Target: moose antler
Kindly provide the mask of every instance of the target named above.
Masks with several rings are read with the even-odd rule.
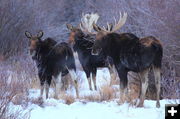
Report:
[[[93,28],[93,23],[97,23],[98,19],[99,19],[99,15],[96,13],[92,13],[88,14],[84,14],[86,15],[82,14],[82,16],[80,25],[80,29],[84,32],[88,33],[89,34],[95,34],[95,32],[92,32]]]
[[[118,30],[125,24],[127,17],[127,13],[124,13],[122,17],[121,11],[119,14],[120,14],[119,20],[116,24],[116,19],[114,18],[115,23],[114,27],[111,32],[114,32]]]
[[[98,27],[105,32],[109,33],[114,32],[118,30],[125,24],[127,17],[127,13],[124,13],[122,17],[121,11],[119,14],[120,14],[118,22],[117,21],[114,16],[114,23],[115,21],[114,25],[110,24],[107,22],[107,30],[104,26],[101,28],[102,27]],[[94,24],[92,25],[96,26],[98,25]]]

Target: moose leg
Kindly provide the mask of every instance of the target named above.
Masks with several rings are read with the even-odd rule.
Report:
[[[148,75],[149,69],[145,70],[139,73],[140,74],[141,82],[141,88],[140,101],[138,107],[143,107],[145,97],[147,88],[148,86]]]
[[[40,88],[41,86],[40,94],[40,98],[44,97],[43,96],[44,88],[45,78],[44,78],[42,73],[38,73],[40,81]]]
[[[97,90],[96,79],[96,70],[98,69],[95,69],[92,74],[92,77],[94,85],[94,89]]]
[[[89,86],[89,89],[92,90],[91,80],[91,76],[90,71],[84,68],[83,68],[86,74]]]
[[[160,97],[160,84],[161,86],[160,82],[161,78],[160,73],[161,72],[160,68],[153,67],[155,68],[153,68],[155,79],[155,84],[157,92],[157,98],[156,107],[159,108],[160,106],[159,97],[160,99],[159,95]]]
[[[40,81],[41,85],[40,83],[41,87],[40,94],[40,98],[43,98],[44,86],[44,81]]]
[[[89,89],[92,90],[92,83],[91,85],[92,77],[92,73],[89,73],[91,74],[87,77],[89,85]]]
[[[46,91],[46,100],[48,98],[49,90],[49,89],[51,82],[52,77],[47,77],[46,82],[46,89],[45,87]]]
[[[46,99],[48,99],[49,89],[50,86],[49,86],[47,82],[45,86],[47,87],[45,87],[46,93]]]
[[[120,103],[124,103],[126,99],[126,95],[125,94],[127,91],[127,87],[128,81],[127,76],[127,72],[122,66],[116,65],[116,67],[120,80]]]
[[[120,73],[120,100],[123,104],[124,103],[126,99],[127,87],[127,83],[128,81],[127,76],[127,72],[122,73],[124,72]]]
[[[56,75],[54,79],[55,81],[55,93],[54,98],[57,99],[58,99],[58,93],[60,92],[60,88],[61,84],[62,73],[60,72],[57,76]]]
[[[76,90],[76,94],[77,98],[79,98],[79,94],[78,85],[77,79],[78,79],[74,69],[70,69],[72,70],[69,70],[70,75],[74,82],[75,90]]]

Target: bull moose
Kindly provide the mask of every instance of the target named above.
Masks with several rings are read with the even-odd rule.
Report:
[[[125,94],[127,91],[127,86],[128,82],[127,75],[129,71],[132,71],[138,73],[140,77],[141,81],[141,88],[140,101],[138,105],[138,106],[142,107],[144,102],[146,92],[148,85],[148,74],[150,69],[153,69],[155,78],[155,83],[157,91],[157,98],[156,107],[160,107],[159,97],[160,91],[161,68],[161,65],[163,53],[163,49],[161,44],[159,40],[152,36],[150,36],[143,38],[139,38],[133,34],[131,33],[116,33],[116,31],[122,27],[124,25],[127,18],[127,13],[124,13],[123,17],[120,13],[120,18],[117,23],[115,19],[115,22],[114,28],[111,31],[104,28],[105,27],[100,27],[96,24],[94,22],[93,26],[96,35],[96,39],[93,45],[92,52],[93,55],[98,55],[103,52],[106,56],[110,56],[113,60],[114,64],[119,76],[120,80],[120,99],[123,103],[123,98]]]

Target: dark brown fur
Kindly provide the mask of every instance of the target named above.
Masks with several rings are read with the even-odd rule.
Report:
[[[103,31],[98,27],[93,28],[98,32],[96,36],[96,40],[93,46],[92,53],[92,54],[97,55],[101,52],[102,52],[106,55],[111,57],[112,58],[119,76],[120,80],[120,89],[121,99],[123,98],[127,90],[128,79],[127,78],[127,74],[129,71],[133,71],[139,74],[142,84],[141,96],[139,106],[143,106],[146,91],[148,84],[148,73],[150,68],[153,68],[155,77],[155,82],[157,90],[157,101],[156,106],[159,107],[160,105],[159,101],[160,85],[160,78],[161,66],[163,51],[160,41],[155,38],[151,36],[144,38],[140,39],[133,34],[129,33],[124,33],[120,34],[116,33],[105,33],[105,31]]]
[[[55,83],[55,96],[57,99],[58,95],[61,81],[61,76],[63,76],[67,74],[68,73],[70,73],[72,79],[74,79],[77,96],[78,97],[77,81],[76,80],[77,76],[75,76],[76,67],[75,66],[75,62],[72,50],[71,49],[67,43],[63,42],[58,44],[56,41],[51,38],[48,38],[44,40],[41,40],[42,36],[43,36],[43,32],[41,31],[36,36],[32,36],[29,32],[25,32],[25,34],[29,40],[29,45],[30,53],[32,56],[33,60],[35,60],[37,65],[38,71],[38,75],[40,80],[41,88],[41,96],[42,98],[44,88],[45,86],[46,92],[46,98],[48,98],[49,87],[51,83],[52,78],[54,77]]]

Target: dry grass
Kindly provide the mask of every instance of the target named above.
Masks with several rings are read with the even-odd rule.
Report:
[[[108,85],[105,85],[101,87],[99,91],[99,93],[95,94],[87,95],[82,97],[81,99],[86,100],[84,101],[99,102],[106,101],[110,101],[116,98],[117,98],[116,91],[118,91],[112,88],[112,87]]]
[[[128,93],[131,101],[132,100],[139,98],[140,92],[140,84],[138,83],[132,82],[130,83],[129,84],[129,89]]]
[[[124,99],[132,105],[137,105],[137,102],[139,98],[140,92],[140,84],[135,82],[130,82],[128,86],[128,94],[124,97],[127,99]]]
[[[38,77],[34,77],[31,82],[30,87],[31,88],[36,89],[40,89],[40,82]]]
[[[105,85],[103,86],[102,86],[99,93],[100,95],[100,100],[102,101],[106,101],[104,100],[108,101],[111,100],[116,97],[116,93],[114,89],[110,86],[109,85]]]
[[[64,103],[69,105],[75,102],[75,98],[73,96],[65,94],[66,93],[62,93],[60,97],[62,99],[66,102]]]
[[[100,95],[96,94],[98,95],[92,95],[94,94],[90,95],[84,96],[80,99],[82,99],[89,102],[100,102],[101,100],[101,99]]]
[[[115,76],[114,73],[113,76],[111,76],[111,81],[110,81],[110,85],[119,85],[119,79],[117,75]],[[114,76],[114,78],[112,78]],[[115,78],[116,77],[116,78]]]

